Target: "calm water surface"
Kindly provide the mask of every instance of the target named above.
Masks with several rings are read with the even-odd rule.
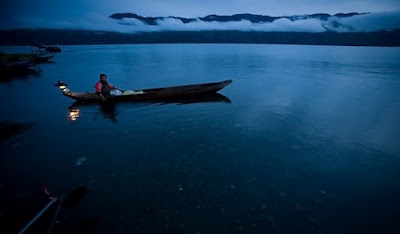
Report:
[[[3,227],[18,231],[49,201],[39,185],[44,184],[52,195],[59,197],[68,195],[75,188],[84,185],[89,190],[74,208],[62,208],[53,233],[398,233],[400,212],[400,48],[390,48],[269,45],[177,45],[62,46],[63,52],[55,55],[54,62],[37,66],[34,74],[0,83],[1,124],[20,124],[24,127],[19,133],[1,140],[0,173],[0,217]],[[107,73],[111,84],[124,89],[136,89],[209,82],[232,79],[234,83],[219,92],[226,98],[182,101],[167,103],[121,103],[114,106],[90,105],[74,105],[74,101],[63,96],[53,83],[63,79],[73,91],[92,91],[100,73]],[[46,230],[55,211],[55,207],[30,230]],[[30,47],[1,47],[2,52],[30,51]]]

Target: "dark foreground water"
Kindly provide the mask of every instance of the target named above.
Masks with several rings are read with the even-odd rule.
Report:
[[[79,186],[86,186],[88,190],[74,206],[61,208],[52,233],[400,233],[400,48],[388,48],[267,45],[121,45],[99,46],[62,46],[63,52],[55,55],[54,62],[37,66],[31,74],[0,83],[1,128],[0,187],[0,228],[13,233],[20,229],[50,201],[40,187],[44,184],[51,195],[64,198]],[[224,97],[153,103],[122,103],[114,106],[92,105],[75,105],[52,84],[63,79],[75,91],[92,90],[99,73],[108,73],[110,83],[125,89],[136,89],[218,81],[230,78],[234,82],[220,92]],[[57,202],[29,231],[45,233],[56,211]],[[2,47],[3,52],[31,50],[23,47]]]

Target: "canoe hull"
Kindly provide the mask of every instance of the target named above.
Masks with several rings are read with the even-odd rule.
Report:
[[[41,54],[35,56],[33,61],[37,64],[42,63],[50,62],[50,60],[55,56],[53,55],[39,55]]]
[[[190,85],[178,86],[163,88],[150,89],[136,90],[139,91],[143,91],[138,94],[113,96],[111,101],[115,102],[132,101],[155,100],[173,98],[181,97],[186,96],[195,96],[203,94],[211,93],[215,93],[232,83],[232,80],[224,80],[226,81],[211,83]],[[69,91],[67,92],[63,92],[64,95],[77,101],[84,102],[102,102],[101,98],[95,93],[78,93]]]

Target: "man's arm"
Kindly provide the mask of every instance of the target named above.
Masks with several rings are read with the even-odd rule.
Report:
[[[106,101],[106,98],[102,95],[101,91],[100,93],[97,93],[103,101]]]
[[[95,88],[96,94],[99,95],[100,98],[104,101],[106,101],[106,97],[105,99],[104,95],[102,95],[101,91],[102,87],[100,82],[98,82],[97,84],[96,82]]]

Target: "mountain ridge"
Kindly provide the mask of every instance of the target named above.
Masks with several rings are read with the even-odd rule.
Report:
[[[50,44],[127,44],[160,43],[243,43],[266,44],[288,44],[321,45],[375,46],[400,46],[400,29],[396,23],[396,17],[384,27],[378,23],[375,27],[373,21],[366,21],[371,24],[360,28],[359,19],[355,19],[355,24],[350,23],[352,18],[361,15],[370,14],[361,20],[369,20],[374,13],[362,13],[353,12],[349,13],[338,13],[334,15],[319,13],[307,15],[285,16],[274,17],[246,13],[227,16],[209,15],[199,18],[186,18],[173,16],[163,17],[145,17],[132,13],[116,13],[106,18],[108,24],[103,29],[100,21],[98,28],[80,29],[57,29],[45,28],[10,30],[0,30],[0,45],[25,45],[41,43]],[[384,15],[385,20],[392,19],[391,15]]]
[[[325,21],[332,17],[342,18],[351,17],[359,15],[370,14],[368,13],[349,12],[351,13],[339,13],[332,15],[325,13],[306,14],[302,15],[284,16],[274,16],[262,15],[247,13],[238,14],[230,15],[219,15],[213,14],[205,16],[206,17],[187,18],[175,16],[159,17],[161,16],[153,17],[146,17],[133,13],[114,13],[108,17],[116,20],[131,19],[136,19],[141,21],[149,25],[158,25],[157,22],[158,20],[173,19],[181,20],[180,21],[185,24],[199,20],[207,22],[235,22],[243,20],[247,20],[253,23],[270,23],[276,20],[281,19],[287,19],[293,21],[303,19],[319,19]]]

